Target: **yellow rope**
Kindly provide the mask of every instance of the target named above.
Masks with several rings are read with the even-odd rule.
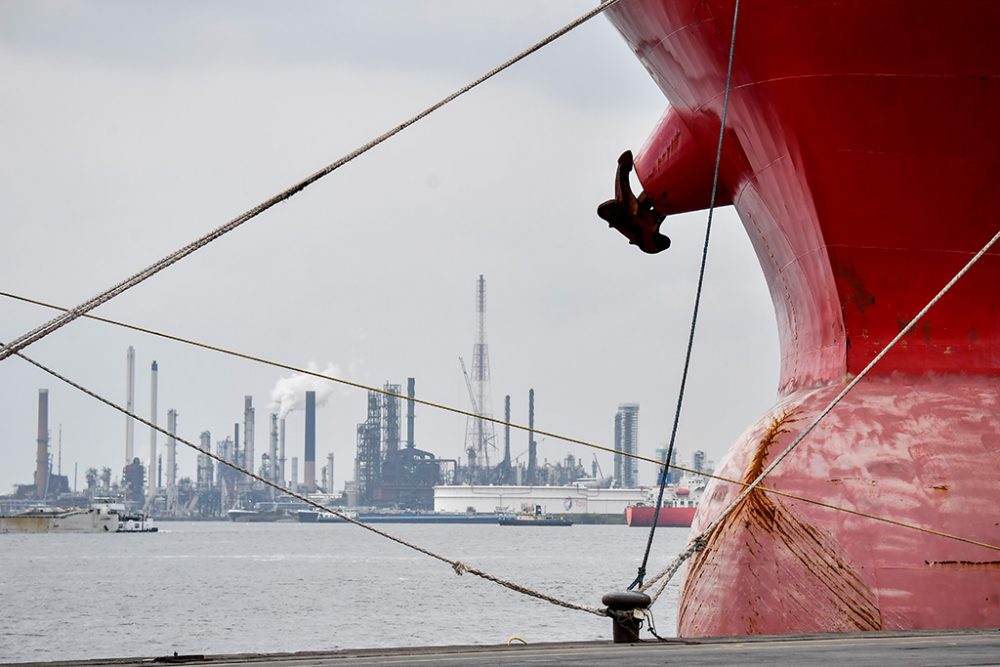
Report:
[[[282,369],[405,400],[411,400],[407,396],[307,369],[300,368],[284,363],[173,335],[91,314],[83,314],[85,318],[208,350]],[[758,486],[763,491],[791,499],[909,529],[993,550],[1000,551],[1000,545],[995,545],[901,521],[839,506],[768,487]],[[510,427],[524,431],[531,431],[542,436],[638,460],[660,466],[664,465],[662,461],[637,454],[619,451],[602,445],[538,429],[530,429],[524,425],[509,423]],[[502,425],[508,424],[500,419],[477,414],[462,409],[421,399],[413,398],[415,403],[468,417],[476,418]],[[697,470],[674,464],[665,467],[700,476],[746,487],[748,483],[738,480]],[[66,308],[26,297],[0,291],[0,296],[52,309],[66,311]]]

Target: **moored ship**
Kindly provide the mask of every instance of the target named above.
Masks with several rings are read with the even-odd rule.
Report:
[[[649,253],[664,250],[670,242],[655,232],[663,215],[705,209],[710,203],[723,105],[727,105],[716,205],[735,205],[758,256],[774,302],[782,351],[778,401],[735,443],[715,472],[722,477],[751,481],[994,235],[1000,223],[995,213],[1000,187],[1000,137],[993,116],[1000,103],[1000,53],[993,34],[1000,21],[1000,3],[988,1],[762,0],[741,5],[736,23],[731,84],[726,81],[734,27],[734,0],[633,0],[615,5],[607,14],[671,104],[641,151],[619,162],[619,194],[601,214]],[[995,549],[873,520],[872,514],[994,545],[1000,541],[995,509],[1000,498],[996,467],[1000,430],[1000,257],[993,249],[961,280],[766,480],[766,486],[850,510],[854,515],[757,490],[717,529],[689,566],[682,592],[678,631],[684,636],[1000,626],[1000,582]],[[692,525],[700,532],[740,493],[741,485],[712,480]],[[626,181],[633,164],[644,193],[633,197]]]
[[[0,516],[0,533],[113,533],[119,531],[119,515],[97,508],[73,508],[37,507],[15,515]]]
[[[515,513],[506,508],[498,508],[497,517],[497,523],[501,526],[533,526],[537,527],[552,526],[568,527],[573,525],[572,520],[565,516],[555,516],[544,512],[541,505],[529,505],[522,505],[521,511]]]
[[[679,485],[668,489],[658,512],[656,510],[656,498],[653,494],[644,502],[626,507],[626,525],[633,527],[651,527],[655,519],[657,527],[690,527],[694,519],[703,487],[693,487]]]

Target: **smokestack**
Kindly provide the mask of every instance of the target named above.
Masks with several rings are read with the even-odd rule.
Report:
[[[177,499],[176,488],[176,427],[177,411],[172,409],[167,411],[167,428],[169,435],[167,442],[166,480],[167,512],[172,515],[176,512],[176,503]]]
[[[130,414],[126,418],[126,444],[125,451],[126,465],[131,464],[134,456],[134,438],[135,424],[134,419],[131,415],[135,413],[134,407],[135,373],[135,356],[133,347],[129,346],[127,350],[126,405],[127,410]]]
[[[278,463],[278,414],[271,413],[270,419],[269,464],[270,462],[269,480],[277,484],[284,484],[279,476]],[[272,487],[272,494],[276,491]]]
[[[238,467],[243,467],[242,455],[240,455],[240,427],[239,423],[234,423],[234,438],[233,461]]]
[[[315,492],[316,488],[315,473],[315,463],[316,391],[306,391],[305,396],[305,447],[304,470],[304,484],[308,493]]]
[[[415,379],[411,377],[407,379],[407,432],[407,448],[414,448],[415,444],[414,437],[414,411],[415,385]]]
[[[510,407],[510,395],[505,395],[505,434],[504,443],[505,447],[504,452],[504,461],[507,466],[511,464],[510,441],[510,420],[511,416]]]
[[[285,419],[281,418],[279,422],[279,480],[282,486],[287,484],[288,480],[285,474],[286,453],[285,452]]]
[[[244,423],[244,441],[245,463],[246,469],[252,473],[256,471],[255,464],[254,440],[255,430],[255,411],[252,405],[252,396],[247,395],[245,398]]]
[[[38,398],[38,414],[35,482],[35,497],[41,499],[45,497],[49,473],[48,452],[49,439],[48,432],[48,389],[39,389]]]
[[[157,432],[154,427],[150,429],[150,442],[149,459],[147,469],[148,479],[147,496],[151,502],[156,496],[158,488],[157,479]],[[151,366],[151,399],[150,422],[155,427],[157,423],[157,406],[158,364],[154,359]]]
[[[328,479],[327,494],[334,494],[334,452],[329,452],[327,459],[327,477]]]
[[[298,457],[291,457],[291,489],[298,491]]]
[[[527,476],[527,484],[530,486],[535,484],[536,480],[537,455],[534,437],[534,391],[532,387],[529,391],[529,454]]]

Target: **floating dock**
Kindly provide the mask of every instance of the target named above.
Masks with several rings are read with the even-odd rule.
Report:
[[[1000,664],[1000,629],[901,632],[886,632],[681,639],[623,644],[600,642],[550,643],[504,646],[472,646],[372,649],[326,652],[200,656],[177,656],[39,663],[22,663],[55,667],[107,665],[132,666],[163,664],[209,665],[220,667],[231,665],[262,665],[274,667],[345,667],[377,665],[399,665],[491,667],[498,665],[530,665],[537,666],[626,664],[637,667],[648,667],[674,664],[689,667],[708,665],[771,664],[807,666],[815,665],[848,664],[852,667],[917,666],[953,667]]]

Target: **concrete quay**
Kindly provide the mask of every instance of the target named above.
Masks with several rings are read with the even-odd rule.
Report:
[[[523,665],[537,666],[624,665],[639,667],[682,664],[686,667],[754,664],[811,666],[849,664],[853,667],[919,666],[952,667],[1000,665],[1000,629],[986,629],[733,637],[647,641],[631,644],[614,644],[610,642],[582,642],[500,646],[465,646],[374,649],[278,654],[255,654],[196,656],[177,656],[71,661],[19,664],[46,667],[145,666],[166,664],[209,665],[216,667],[255,665],[263,667],[354,667],[380,665],[418,665],[424,667],[485,667]]]

